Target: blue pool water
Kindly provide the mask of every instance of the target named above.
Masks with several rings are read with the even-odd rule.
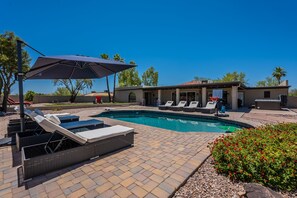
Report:
[[[98,117],[106,117],[114,119],[133,123],[140,124],[172,130],[180,132],[215,132],[224,133],[228,131],[233,132],[238,130],[242,128],[241,126],[223,121],[214,119],[207,119],[203,118],[184,115],[179,115],[175,114],[158,112],[142,111],[113,111],[109,112],[105,112],[98,115]]]

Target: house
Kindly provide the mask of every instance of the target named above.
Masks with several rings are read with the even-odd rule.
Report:
[[[116,102],[137,102],[143,105],[148,106],[154,106],[159,104],[163,104],[170,100],[174,101],[177,104],[181,100],[185,100],[189,102],[194,100],[199,101],[202,106],[205,106],[209,98],[213,96],[213,93],[221,92],[221,97],[225,102],[227,106],[233,110],[237,110],[239,106],[244,106],[248,107],[255,104],[255,99],[279,99],[279,96],[282,95],[288,96],[289,88],[288,81],[285,81],[278,86],[268,87],[251,87],[247,86],[242,83],[237,81],[231,82],[215,82],[207,80],[203,81],[193,81],[179,85],[165,86],[156,86],[152,87],[142,86],[128,87],[116,88]]]

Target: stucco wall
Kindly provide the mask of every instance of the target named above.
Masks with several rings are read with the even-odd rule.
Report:
[[[135,93],[136,97],[136,102],[141,103],[142,103],[143,95],[143,91],[141,90],[116,90],[115,99],[116,102],[130,102],[128,101],[129,99],[129,95],[131,92]]]
[[[297,108],[297,97],[289,96],[288,99],[288,104],[287,102],[288,106],[289,107]]]
[[[244,91],[245,93],[245,106],[250,106],[254,104],[255,104],[255,99],[264,99],[264,91],[270,91],[270,99],[278,99],[278,98],[280,94],[284,95],[288,95],[288,89],[286,88],[280,88],[276,89],[249,89]]]
[[[70,97],[71,96],[49,96],[35,95],[33,101],[34,104],[39,103],[45,103],[62,102],[68,102]],[[75,102],[81,103],[88,102],[92,102],[95,100],[95,96],[77,96]],[[12,95],[9,97],[16,101],[20,101],[19,100],[18,96],[14,95]],[[104,102],[108,102],[108,97],[101,97],[103,101]],[[0,101],[2,101],[2,98],[0,98]]]

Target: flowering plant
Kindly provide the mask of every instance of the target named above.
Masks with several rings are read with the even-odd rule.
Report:
[[[215,167],[218,173],[224,174],[234,180],[238,180],[246,182],[256,182],[275,189],[292,191],[297,189],[297,123],[283,123],[275,125],[268,125],[253,129],[244,129],[233,134],[221,136],[208,145],[215,163]]]

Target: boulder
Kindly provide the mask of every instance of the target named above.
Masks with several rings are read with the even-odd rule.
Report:
[[[246,192],[246,197],[251,198],[282,198],[284,197],[280,194],[274,191],[269,188],[263,186],[259,184],[253,183],[249,183],[244,185],[244,188]]]

